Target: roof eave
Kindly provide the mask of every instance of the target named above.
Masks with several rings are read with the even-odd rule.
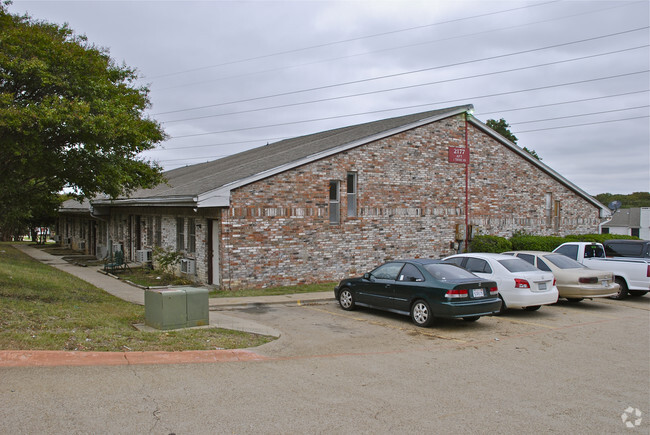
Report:
[[[303,158],[232,182],[213,190],[198,194],[198,207],[229,207],[231,191],[237,188],[269,177],[286,171],[357,147],[375,141],[379,140],[434,122],[468,112],[473,110],[473,105],[465,105],[436,116],[426,118],[350,142]]]
[[[469,117],[469,122],[476,127],[499,141],[521,157],[538,167],[557,181],[561,183],[581,196],[596,207],[600,209],[600,218],[606,218],[611,216],[611,212],[608,208],[579,187],[539,160],[535,158],[518,146],[501,135],[479,120],[473,117]]]

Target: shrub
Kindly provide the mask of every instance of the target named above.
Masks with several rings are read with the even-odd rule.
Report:
[[[481,235],[474,237],[470,245],[470,251],[473,252],[500,253],[506,251],[512,250],[512,245],[508,239],[502,237],[487,235]]]
[[[522,250],[545,251],[551,251],[561,244],[567,241],[563,237],[544,236],[537,236],[525,234],[515,234],[510,240],[513,250]]]

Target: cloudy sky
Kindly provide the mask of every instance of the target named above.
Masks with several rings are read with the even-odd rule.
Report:
[[[520,146],[535,150],[545,163],[590,194],[650,191],[650,106],[649,1],[380,1],[14,1],[9,11],[69,26],[98,46],[105,47],[116,61],[137,68],[143,83],[150,85],[151,116],[161,122],[170,138],[147,155],[168,169],[203,162],[283,139],[362,122],[464,104],[474,104],[477,119],[506,119]]]

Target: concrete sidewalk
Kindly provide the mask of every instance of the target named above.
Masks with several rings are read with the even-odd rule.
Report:
[[[333,300],[333,290],[329,292],[324,292],[252,297],[209,298],[210,316],[210,326],[278,337],[281,335],[280,331],[251,321],[247,321],[228,315],[224,311],[240,308],[274,304],[295,305],[319,303]],[[12,245],[17,249],[37,260],[68,273],[94,285],[119,298],[135,304],[144,305],[144,298],[145,290],[105,273],[101,273],[102,267],[85,267],[67,262],[60,256],[50,254],[41,249],[26,245]]]

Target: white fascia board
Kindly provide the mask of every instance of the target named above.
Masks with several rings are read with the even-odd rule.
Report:
[[[181,207],[195,207],[197,202],[197,196],[186,196],[166,197],[161,197],[136,198],[114,199],[115,200],[107,199],[92,201],[92,205],[103,206],[158,206]]]
[[[586,192],[551,168],[539,160],[533,157],[517,145],[507,139],[474,117],[470,117],[468,121],[487,134],[495,138],[520,156],[541,169],[555,179],[569,188],[592,204],[600,209],[600,218],[607,218],[611,216],[611,212],[606,206],[602,204]]]
[[[405,125],[370,136],[333,148],[311,155],[302,159],[291,162],[234,182],[225,185],[219,188],[198,195],[198,203],[197,207],[230,207],[230,192],[237,188],[269,177],[306,164],[355,148],[359,146],[410,130],[418,127],[463,113],[474,108],[471,104],[459,108],[453,111],[447,112],[438,116],[426,118],[410,124]]]

